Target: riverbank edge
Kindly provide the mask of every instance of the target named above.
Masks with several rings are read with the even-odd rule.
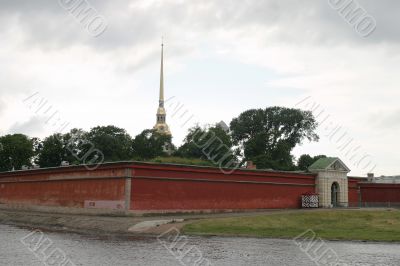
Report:
[[[129,217],[99,216],[89,215],[91,216],[64,214],[54,214],[35,212],[13,211],[8,211],[0,210],[0,224],[25,228],[32,230],[51,231],[65,233],[74,233],[86,235],[105,236],[127,237],[142,236],[155,237],[172,228],[175,227],[180,230],[185,221],[175,222],[175,219],[170,219],[169,217],[165,217],[167,222],[159,226],[143,228],[143,230],[133,231],[129,229],[143,222],[154,221],[159,221],[155,219],[145,219]]]
[[[107,210],[81,210],[73,208],[43,208],[33,209],[30,205],[29,207],[21,205],[19,206],[0,204],[0,223],[8,225],[30,228],[36,228],[50,231],[67,232],[94,235],[137,236],[158,236],[172,229],[177,229],[180,231],[185,224],[201,219],[238,216],[266,215],[278,212],[296,212],[300,210],[265,210],[217,212],[194,212],[136,213],[116,211],[111,212]],[[149,223],[159,221],[161,222],[149,227],[140,227],[141,223]],[[133,227],[139,226],[138,231]]]
[[[246,216],[271,215],[277,213],[286,213],[301,212],[301,210],[277,210],[249,213],[242,213],[195,215],[179,215],[172,217],[169,215],[165,215],[150,217],[129,217],[105,216],[66,214],[55,214],[36,212],[29,212],[17,210],[4,210],[0,209],[0,223],[7,225],[25,228],[32,230],[38,229],[44,231],[51,231],[65,233],[74,233],[88,235],[115,237],[156,237],[174,230],[178,230],[183,235],[203,237],[233,237],[254,238],[277,239],[293,240],[293,237],[274,237],[239,234],[229,234],[187,233],[184,229],[185,225],[204,219],[215,218],[221,218],[233,216],[241,217]],[[334,239],[323,239],[327,241],[360,242],[365,243],[400,243],[400,241],[352,240]],[[156,225],[132,231],[131,228],[150,221],[154,221]],[[157,224],[160,220],[165,221],[165,223]]]

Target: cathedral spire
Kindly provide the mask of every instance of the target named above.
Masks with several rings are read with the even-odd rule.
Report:
[[[157,117],[156,124],[153,128],[158,132],[162,134],[171,135],[169,128],[166,122],[166,112],[164,106],[164,43],[162,40],[161,49],[161,63],[160,78],[159,99],[159,108],[158,106],[156,117]]]
[[[160,80],[160,84],[159,101],[159,106],[162,107],[164,106],[164,61],[163,51],[164,45],[163,40],[162,38],[161,51],[161,63]]]

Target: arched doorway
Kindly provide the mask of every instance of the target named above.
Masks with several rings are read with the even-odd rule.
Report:
[[[331,203],[333,207],[335,207],[339,206],[339,184],[336,182],[334,182],[331,187]]]

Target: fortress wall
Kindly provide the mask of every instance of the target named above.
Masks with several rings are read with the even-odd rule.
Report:
[[[358,186],[359,180],[352,178],[348,178],[348,196],[349,206],[354,207],[358,206],[359,200],[359,190]]]
[[[360,188],[361,192],[361,201],[369,203],[386,203],[390,202],[393,203],[400,203],[400,184],[388,184],[366,183],[359,183]]]
[[[131,204],[131,209],[136,210],[215,210],[238,209],[296,208],[301,208],[301,195],[308,192],[315,192],[315,176],[311,174],[302,174],[286,172],[260,171],[238,170],[230,174],[225,174],[218,169],[207,169],[184,167],[161,166],[147,168],[135,167],[132,181]]]
[[[0,204],[5,204],[39,206],[52,206],[82,208],[118,208],[123,209],[125,200],[125,168],[121,166],[110,166],[100,167],[95,170],[90,171],[83,167],[72,166],[70,167],[64,167],[0,173]]]
[[[309,192],[315,192],[315,176],[311,174],[304,174],[289,172],[238,170],[226,175],[218,168],[132,162],[106,163],[93,170],[88,170],[82,166],[73,166],[0,173],[0,204],[17,204],[25,206],[41,206],[64,207],[95,209],[114,209],[140,211],[222,210],[241,209],[290,208],[300,208],[300,195]]]

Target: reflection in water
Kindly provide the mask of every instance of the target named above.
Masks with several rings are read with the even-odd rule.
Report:
[[[65,233],[45,232],[46,236],[54,242],[54,246],[63,250],[76,265],[164,265],[181,265],[155,238],[135,237],[124,238],[108,237],[96,237]],[[214,265],[302,265],[306,266],[314,265],[306,255],[290,240],[245,238],[197,237],[188,237],[189,244],[197,246],[208,260]],[[350,265],[400,265],[400,244],[393,244],[350,242],[326,242],[330,247],[336,251],[342,261]],[[33,255],[19,240],[32,231],[5,225],[0,225],[0,265],[45,265]]]

